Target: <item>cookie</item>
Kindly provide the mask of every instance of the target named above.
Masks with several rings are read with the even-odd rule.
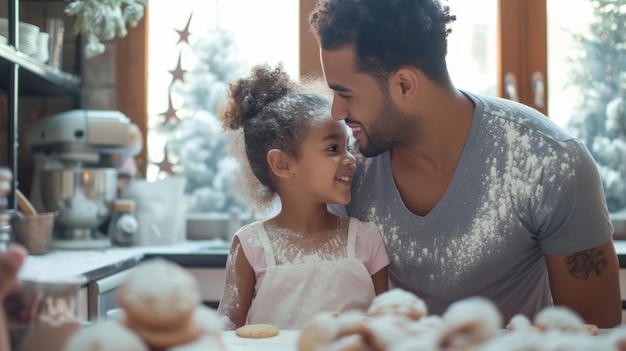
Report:
[[[591,335],[598,335],[599,333],[599,328],[594,324],[584,324],[585,329],[588,334]]]
[[[245,338],[267,338],[275,336],[279,334],[279,329],[277,326],[269,324],[249,324],[236,329],[235,334],[240,337]]]

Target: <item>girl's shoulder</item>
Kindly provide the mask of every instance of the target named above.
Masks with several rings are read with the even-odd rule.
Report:
[[[244,225],[234,234],[239,238],[240,242],[245,243],[251,247],[255,248],[262,247],[259,237],[259,231],[264,230],[263,223],[262,221],[254,222]]]
[[[354,217],[347,217],[350,221],[349,225],[355,229],[357,234],[365,233],[366,234],[373,234],[371,233],[379,234],[379,231],[377,226],[372,222],[366,222]]]

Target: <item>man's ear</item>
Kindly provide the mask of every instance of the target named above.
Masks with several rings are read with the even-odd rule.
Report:
[[[417,73],[412,69],[408,67],[402,67],[393,74],[391,78],[390,86],[392,90],[390,93],[398,97],[411,98],[417,94],[418,86],[419,81]]]
[[[289,179],[293,177],[293,174],[291,164],[291,157],[283,151],[276,149],[271,149],[267,154],[267,159],[270,169],[274,175],[280,179]]]

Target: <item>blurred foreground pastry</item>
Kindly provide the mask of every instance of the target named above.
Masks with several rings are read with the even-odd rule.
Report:
[[[97,322],[93,325],[82,330],[72,338],[66,351],[177,351],[208,350],[219,351],[226,350],[221,338],[223,324],[216,311],[201,304],[200,290],[196,279],[184,269],[176,264],[162,259],[152,259],[139,263],[118,291],[117,300],[123,312],[118,320],[109,322]]]
[[[72,338],[68,343],[65,351],[148,351],[148,348],[138,336],[128,329],[119,323],[115,322],[97,322],[89,327],[81,330],[76,334]]]
[[[357,350],[378,351],[586,351],[594,350],[613,351],[626,351],[626,328],[617,327],[600,336],[596,326],[587,324],[572,310],[559,306],[546,307],[531,321],[528,317],[521,315],[514,316],[503,330],[504,321],[496,305],[490,300],[480,297],[473,297],[455,302],[441,315],[428,315],[425,303],[411,293],[394,289],[376,297],[367,313],[355,311],[334,316],[322,312],[304,327],[298,341],[298,351],[353,351]]]
[[[153,349],[163,350],[173,346],[188,343],[200,337],[202,330],[193,315],[201,302],[199,287],[197,282],[193,276],[176,264],[162,259],[154,259],[138,264],[126,281],[117,292],[118,305],[124,310],[124,322],[128,328],[135,332],[141,339]]]

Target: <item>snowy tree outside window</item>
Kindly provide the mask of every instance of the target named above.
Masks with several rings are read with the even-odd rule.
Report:
[[[293,78],[299,77],[299,43],[298,2],[291,0],[252,1],[248,0],[209,1],[205,0],[178,0],[175,6],[165,1],[151,1],[149,11],[149,78],[148,105],[149,115],[148,154],[149,162],[146,178],[151,181],[174,174],[186,177],[186,211],[191,212],[229,212],[236,208],[245,209],[231,191],[234,161],[230,156],[230,139],[222,129],[216,116],[218,108],[226,96],[228,83],[249,72],[251,66],[265,62],[273,65],[282,63]],[[279,17],[281,21],[270,20]]]
[[[549,116],[584,142],[596,161],[603,184],[610,213],[625,212],[626,205],[626,0],[550,0],[548,10],[548,49],[549,53],[548,73],[550,104]]]

